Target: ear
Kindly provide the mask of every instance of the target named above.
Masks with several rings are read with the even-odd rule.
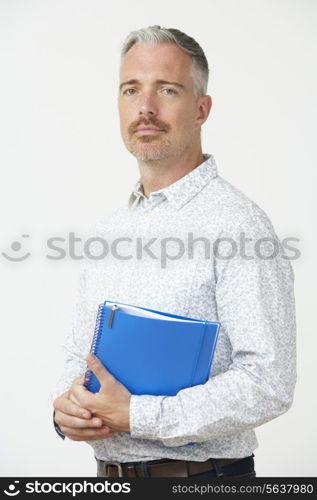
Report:
[[[199,96],[197,99],[197,111],[196,122],[198,126],[201,126],[207,119],[209,115],[212,105],[212,100],[211,96],[207,95],[202,95],[204,96]]]

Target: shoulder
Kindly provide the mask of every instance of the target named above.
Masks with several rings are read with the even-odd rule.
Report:
[[[263,208],[260,207],[257,203],[236,187],[220,176],[218,176],[209,183],[203,193],[205,209],[204,211],[210,225],[210,221],[217,226],[220,232],[227,232],[229,233],[236,232],[237,228],[247,228],[256,227],[264,232],[274,233],[274,229],[270,218]]]
[[[229,256],[232,249],[236,249],[237,253],[234,258],[227,260],[227,256],[220,264],[219,267],[230,261],[233,266],[238,262],[240,272],[243,268],[249,268],[253,266],[258,266],[278,269],[281,274],[291,278],[290,283],[294,280],[294,272],[285,250],[283,240],[279,239],[272,222],[267,213],[254,201],[237,188],[219,176],[208,187],[206,194],[209,200],[209,207],[215,212],[209,212],[209,216],[207,216],[209,233],[213,233],[215,240],[219,245],[223,244],[226,252],[226,243]],[[217,225],[217,230],[213,231],[212,225]]]

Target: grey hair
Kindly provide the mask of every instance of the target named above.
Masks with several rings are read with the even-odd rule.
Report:
[[[158,25],[149,26],[149,27],[133,31],[128,35],[124,41],[121,52],[121,62],[126,54],[132,47],[135,43],[161,43],[168,42],[177,44],[182,50],[191,55],[192,61],[192,76],[194,83],[195,96],[205,95],[207,91],[209,72],[208,61],[200,45],[191,37],[177,29],[171,28],[163,28]]]

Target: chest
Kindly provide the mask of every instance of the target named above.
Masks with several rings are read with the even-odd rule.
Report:
[[[103,301],[107,298],[177,314],[215,320],[216,310],[214,297],[216,284],[213,257],[213,234],[205,226],[199,214],[191,212],[176,213],[172,218],[171,214],[162,210],[130,215],[118,220],[102,230],[98,237],[106,240],[107,255],[91,264],[90,285],[98,294]]]

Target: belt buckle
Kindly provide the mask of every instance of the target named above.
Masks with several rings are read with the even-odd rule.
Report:
[[[119,462],[111,462],[107,461],[105,465],[105,473],[107,477],[108,475],[108,468],[109,466],[113,466],[117,467],[118,475],[118,477],[123,477],[123,473],[122,466]]]

